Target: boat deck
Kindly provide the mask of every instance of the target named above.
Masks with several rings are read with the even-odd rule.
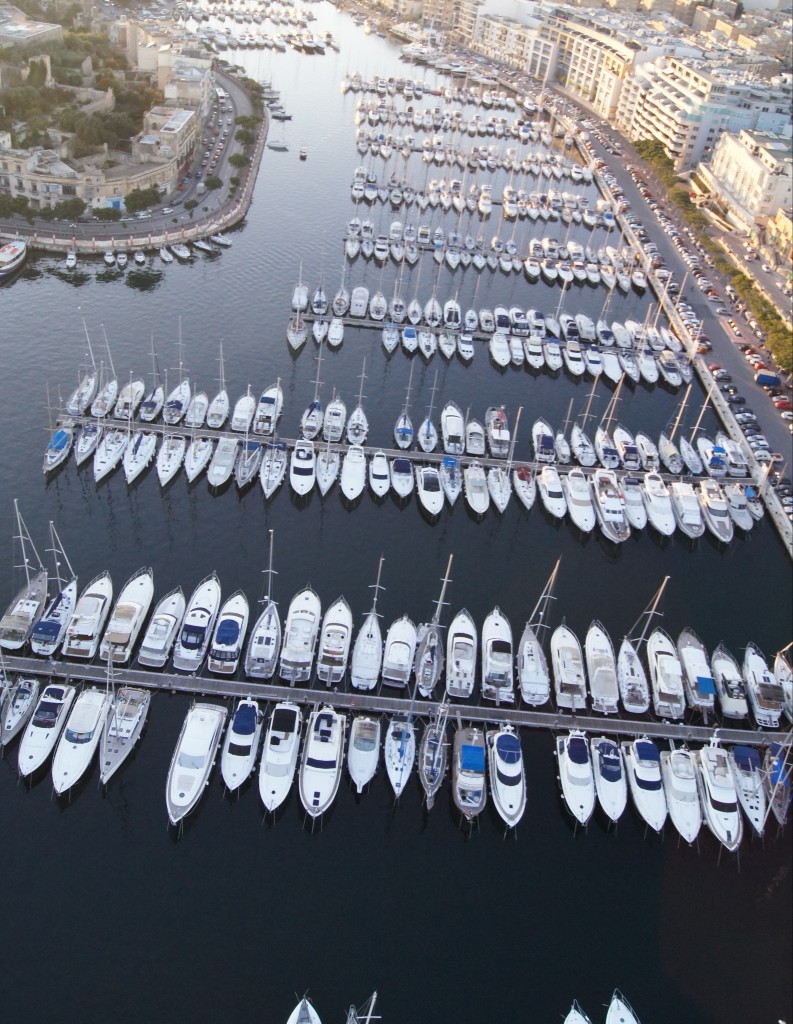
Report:
[[[360,692],[318,687],[291,687],[278,683],[218,678],[200,675],[150,671],[136,666],[131,668],[116,668],[113,673],[116,685],[136,686],[154,690],[193,694],[197,697],[250,698],[268,701],[291,700],[301,704],[327,703],[336,708],[356,712],[367,711],[379,714],[412,714],[416,717],[428,717],[437,710],[439,702],[424,700],[411,701],[408,696],[397,696],[381,691]],[[643,736],[687,742],[708,743],[717,731],[720,742],[764,746],[779,739],[780,733],[746,728],[735,728],[715,722],[713,726],[691,722],[672,723],[642,718],[589,715],[553,710],[540,710],[491,704],[449,704],[452,717],[483,724],[510,723],[517,727],[557,730],[576,728],[592,733],[634,737]],[[7,671],[51,679],[63,679],[72,684],[83,682],[104,686],[108,672],[103,664],[81,664],[24,657],[5,656]]]

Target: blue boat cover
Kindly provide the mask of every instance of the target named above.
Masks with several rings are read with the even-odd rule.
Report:
[[[463,771],[478,772],[484,772],[485,768],[485,757],[484,748],[467,744],[463,744],[461,754],[461,766]]]
[[[754,748],[745,746],[735,746],[732,751],[736,763],[739,767],[751,770],[760,768],[760,756]]]
[[[745,494],[748,499],[753,499],[757,497],[757,492],[753,486],[747,485],[745,488]]]
[[[217,634],[217,643],[225,645],[231,645],[236,642],[240,632],[239,621],[230,619],[224,619],[219,623]]]
[[[451,456],[445,456],[443,462],[444,467],[448,469],[458,468],[459,464],[458,460]]]
[[[636,744],[636,752],[639,759],[644,761],[659,762],[660,758],[658,749],[654,743],[646,740],[639,740]]]
[[[521,752],[520,743],[516,735],[509,733],[497,737],[496,746],[497,750],[500,756],[505,763],[510,765],[519,763],[521,756]]]
[[[697,690],[703,694],[710,694],[715,695],[716,693],[715,683],[712,677],[708,676],[698,676],[696,680]]]
[[[408,473],[412,475],[412,467],[410,461],[403,458],[398,458],[394,460],[394,470],[400,473]]]
[[[771,768],[771,780],[774,785],[789,785],[790,781],[789,772],[785,763],[785,749],[779,744],[775,742],[771,744],[771,754],[774,759]]]
[[[541,434],[539,440],[539,444],[540,448],[553,449],[554,445],[554,440],[552,436],[544,434]]]
[[[34,639],[38,640],[42,640],[56,637],[61,630],[61,624],[52,620],[40,620],[33,632]]]
[[[234,717],[233,730],[236,734],[243,735],[252,735],[255,731],[257,715],[255,708],[250,705],[242,705],[237,710]]]
[[[56,431],[51,440],[49,446],[53,450],[59,451],[64,448],[69,440],[69,434],[65,431],[59,430]]]
[[[571,761],[576,764],[587,764],[589,760],[589,753],[586,741],[582,736],[574,736],[569,738],[568,747],[568,755]]]

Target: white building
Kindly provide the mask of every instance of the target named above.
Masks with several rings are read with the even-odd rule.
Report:
[[[775,217],[779,209],[790,209],[793,202],[793,149],[790,139],[771,132],[743,130],[738,133],[724,132],[719,139],[709,165],[700,165],[698,172],[720,200],[728,207],[730,219],[749,231]]]

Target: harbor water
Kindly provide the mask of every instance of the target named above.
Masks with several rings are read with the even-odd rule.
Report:
[[[103,793],[95,769],[66,801],[52,799],[48,772],[28,786],[17,783],[15,742],[0,767],[5,953],[0,991],[6,1020],[219,1021],[249,1016],[280,1024],[306,991],[327,1023],[377,988],[379,1010],[390,1024],[558,1021],[576,997],[597,1024],[615,986],[624,992],[645,1024],[791,1020],[791,832],[779,836],[772,819],[764,842],[745,836],[739,857],[726,855],[704,828],[697,848],[682,848],[672,830],[649,836],[632,808],[612,832],[597,820],[575,834],[558,793],[552,735],[533,730],[522,736],[530,800],[516,836],[507,835],[489,806],[474,829],[460,828],[447,785],[428,814],[415,778],[396,806],[383,771],[361,797],[346,782],[320,828],[305,822],[295,791],[273,821],[263,815],[255,781],[229,800],[217,772],[180,838],[166,827],[166,773],[190,698],[160,693],[154,697],[143,742]],[[562,558],[551,616],[582,635],[599,618],[616,642],[627,633],[667,575],[661,624],[673,637],[690,625],[711,651],[722,640],[739,657],[750,640],[771,656],[791,638],[790,565],[773,527],[765,521],[724,549],[704,536],[694,548],[678,535],[664,541],[648,528],[618,547],[547,517],[539,503],[527,514],[514,497],[505,513],[474,521],[461,500],[431,525],[416,506],[364,497],[350,509],[335,489],[298,503],[286,485],[266,503],[259,486],[213,494],[202,477],[189,486],[182,473],[162,492],[153,466],[130,488],[119,469],[100,485],[71,459],[46,482],[40,470],[50,415],[73,388],[87,357],[84,319],[97,363],[105,358],[104,327],[119,381],[150,374],[152,343],[161,369],[176,383],[180,362],[196,388],[215,394],[222,341],[228,394],[259,393],[279,379],[284,391],[283,436],[294,437],[315,388],[316,345],[290,355],[285,332],[297,277],[333,296],[341,281],[391,295],[401,268],[345,261],[342,238],[348,218],[370,216],[383,234],[393,219],[457,228],[457,214],[355,207],[349,198],[353,170],[372,161],[354,148],[355,94],[339,90],[345,74],[435,77],[401,63],[394,43],[364,32],[328,3],[319,3],[316,24],[342,44],[322,57],[267,51],[229,51],[259,81],[272,81],[293,120],[271,130],[289,146],[286,152],[265,151],[251,210],[226,251],[165,267],[157,259],[121,274],[83,256],[71,274],[55,256],[33,256],[21,277],[0,291],[1,320],[0,597],[8,602],[19,580],[12,498],[16,498],[43,562],[51,519],[82,584],[108,568],[117,591],[141,565],[153,566],[156,598],[180,584],[186,592],[215,569],[226,596],[241,587],[253,603],[262,595],[270,529],[274,531],[274,595],[284,613],[293,594],[310,582],[326,607],[344,594],[359,625],[369,607],[379,559],[384,557],[380,606],[384,628],[405,612],[417,623],[431,617],[449,554],[455,555],[443,623],[465,606],[479,626],[497,604],[519,634],[557,559]],[[487,406],[504,404],[511,420],[523,409],[515,457],[530,458],[530,424],[541,415],[556,428],[585,408],[591,383],[513,369],[499,373],[479,343],[471,366],[415,355],[410,408],[415,426],[424,418],[437,372],[434,419],[448,399],[482,421]],[[411,362],[400,349],[387,359],[377,330],[348,327],[340,350],[323,354],[321,398],[327,403],[335,389],[353,409],[365,360],[364,392],[371,444],[392,447],[393,424],[404,404]],[[562,290],[515,274],[440,269],[427,253],[399,284],[404,300],[458,297],[461,308],[521,304],[554,314]],[[680,396],[660,387],[623,388],[616,419],[655,437],[675,415]],[[599,318],[606,289],[576,286],[564,296],[564,310]],[[513,231],[496,206],[488,222],[461,217],[459,232],[509,239]],[[613,300],[607,318],[644,320],[653,297],[634,293]],[[428,167],[416,156],[373,164],[423,187]],[[527,238],[566,227],[520,221],[513,237],[525,253]],[[696,385],[685,420],[690,430],[706,395]],[[613,391],[601,383],[591,408],[599,420]],[[462,171],[434,166],[428,177],[462,177]],[[562,186],[597,200],[595,186]],[[702,426],[712,436],[718,421],[707,411]],[[499,171],[492,191],[498,197],[508,175]],[[578,226],[571,236],[586,245],[590,232]],[[618,244],[600,228],[598,245]]]

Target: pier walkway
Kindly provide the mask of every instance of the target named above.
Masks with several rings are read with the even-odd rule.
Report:
[[[241,698],[246,697],[269,701],[291,700],[300,704],[313,705],[323,703],[343,710],[379,714],[411,714],[420,718],[430,717],[440,703],[419,698],[415,701],[380,690],[364,692],[310,687],[290,687],[279,683],[219,678],[199,675],[151,671],[137,667],[123,668],[115,667],[113,673],[115,683],[174,693],[185,693],[201,697]],[[544,711],[508,706],[455,703],[447,701],[451,718],[487,725],[508,722],[517,727],[553,730],[581,729],[588,732],[631,737],[646,736],[683,742],[708,743],[716,734],[721,742],[765,746],[779,739],[780,734],[746,728],[724,727],[717,723],[711,725],[599,716],[552,710]],[[107,682],[107,670],[104,664],[81,664],[6,655],[4,659],[8,671],[49,679],[63,679],[72,684],[82,681],[102,686]]]

